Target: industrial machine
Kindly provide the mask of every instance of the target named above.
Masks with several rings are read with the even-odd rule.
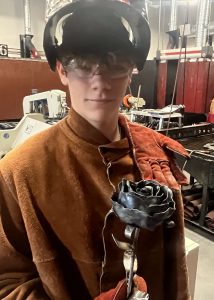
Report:
[[[35,94],[27,96],[24,97],[23,102],[23,111],[24,115],[34,113],[41,113],[45,119],[61,119],[66,115],[69,108],[68,107],[66,101],[66,94],[64,91],[58,90],[52,90],[44,92]]]
[[[143,106],[145,102],[143,98],[131,97],[131,95],[127,95],[123,100],[123,104],[128,108],[129,104],[129,110],[124,113],[131,121],[141,123],[148,127],[156,130],[160,130],[167,127],[182,127],[183,123],[184,105],[169,105],[161,109],[144,109]],[[128,105],[125,105],[127,101]]]
[[[51,125],[45,123],[42,114],[31,114],[29,115],[25,115],[14,129],[1,129],[0,132],[0,159],[4,157],[6,153],[13,149],[17,146],[23,142],[29,137],[41,131],[50,127]]]
[[[39,132],[48,128],[64,117],[67,113],[69,108],[67,107],[66,98],[66,93],[60,90],[53,90],[26,96],[23,100],[23,110],[24,116],[19,123],[11,122],[13,123],[5,122],[0,123],[0,159],[6,155],[6,153],[13,149],[18,145],[25,141],[29,137]]]

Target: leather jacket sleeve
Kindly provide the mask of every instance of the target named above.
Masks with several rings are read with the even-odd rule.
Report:
[[[46,295],[36,269],[31,257],[30,250],[26,233],[19,206],[14,196],[8,188],[3,178],[0,173],[0,299],[9,300],[37,300],[46,300],[51,299]]]

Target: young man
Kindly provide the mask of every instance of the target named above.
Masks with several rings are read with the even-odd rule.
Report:
[[[134,181],[145,179],[153,179],[173,189],[176,211],[173,216],[175,227],[170,229],[163,225],[158,226],[154,231],[141,230],[137,249],[138,267],[137,274],[146,280],[151,300],[185,300],[189,299],[185,258],[183,212],[179,186],[186,181],[173,159],[173,151],[186,156],[185,150],[176,142],[140,125],[131,123],[118,113],[121,101],[131,80],[132,71],[135,66],[141,71],[149,50],[150,34],[148,25],[144,17],[126,4],[115,1],[89,0],[70,4],[56,13],[47,23],[44,38],[44,46],[47,58],[52,70],[56,69],[63,84],[68,87],[72,104],[71,110],[68,116],[56,125],[32,138],[8,154],[0,162],[0,194],[1,212],[0,235],[0,299],[11,300],[56,299],[54,300],[126,299],[126,290],[120,286],[125,276],[123,264],[123,252],[115,244],[112,234],[120,240],[124,240],[124,225],[116,215],[106,216],[111,207],[111,196],[123,178]],[[62,23],[62,42],[58,34]]]

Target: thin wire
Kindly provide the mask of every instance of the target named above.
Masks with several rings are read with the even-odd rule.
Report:
[[[108,216],[112,214],[113,212],[113,211],[111,208],[106,215],[104,220],[104,224],[102,230],[102,239],[104,251],[104,256],[102,264],[102,269],[99,281],[100,294],[102,291],[102,280],[104,273],[104,268],[106,264],[106,254],[107,256],[106,248],[105,237],[104,233],[106,228]]]
[[[167,125],[166,137],[167,136],[168,136],[169,127],[172,111],[172,107],[174,102],[175,94],[177,86],[178,75],[179,71],[181,57],[182,53],[181,55],[182,49],[182,45],[184,34],[185,28],[185,24],[184,24],[182,36],[181,40],[180,53],[179,55],[177,68],[176,73],[175,82],[174,84],[172,98],[170,106],[171,106],[171,107],[168,120]]]
[[[182,94],[183,98],[182,100],[183,102],[183,106],[184,104],[184,97],[185,93],[186,81],[186,69],[187,63],[186,65],[187,59],[187,42],[185,45],[185,49],[184,64],[184,71],[183,78],[184,76],[183,85],[183,96]],[[186,9],[187,7],[186,14],[186,24],[190,23],[189,22],[189,0],[187,3]]]
[[[181,61],[182,49],[184,37],[185,29],[187,23],[188,25],[189,17],[189,2],[187,2],[186,19],[185,24],[184,22],[183,30],[181,38],[180,52],[179,55],[177,68],[176,73],[175,82],[174,84],[172,97],[170,106],[171,106],[168,120],[167,125],[166,136],[168,136],[168,134],[170,122],[171,117],[172,113],[172,108],[174,101],[177,85],[179,69]],[[186,57],[187,45],[185,45],[185,60],[184,64],[186,61]],[[184,70],[184,77],[185,75],[185,68]],[[185,76],[184,78],[184,83],[185,85]],[[184,87],[184,85],[182,86]]]

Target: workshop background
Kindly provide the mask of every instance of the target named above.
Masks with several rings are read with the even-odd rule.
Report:
[[[187,173],[190,179],[190,184],[182,191],[185,210],[186,238],[186,248],[189,271],[192,299],[199,300],[213,299],[214,257],[214,114],[214,61],[213,46],[214,24],[214,0],[130,0],[130,5],[133,5],[142,12],[147,14],[152,36],[150,52],[144,70],[139,74],[134,72],[131,86],[127,94],[134,96],[122,104],[121,112],[125,114],[132,120],[159,131],[181,142],[192,156],[188,162],[178,156],[179,163]],[[38,105],[47,104],[45,97],[49,95],[60,99],[63,113],[71,104],[67,94],[65,105],[64,101],[66,90],[59,81],[56,74],[50,70],[44,55],[43,46],[43,31],[49,16],[56,10],[72,0],[0,0],[0,150],[0,158],[17,144],[16,129],[25,115],[23,107],[23,100],[25,96],[29,96],[26,101],[40,101]],[[6,138],[11,134],[10,130],[14,130],[13,142],[8,139],[5,145]],[[57,92],[41,94],[42,100],[39,93],[46,92],[52,90],[62,90]],[[60,116],[56,113],[54,121]]]

